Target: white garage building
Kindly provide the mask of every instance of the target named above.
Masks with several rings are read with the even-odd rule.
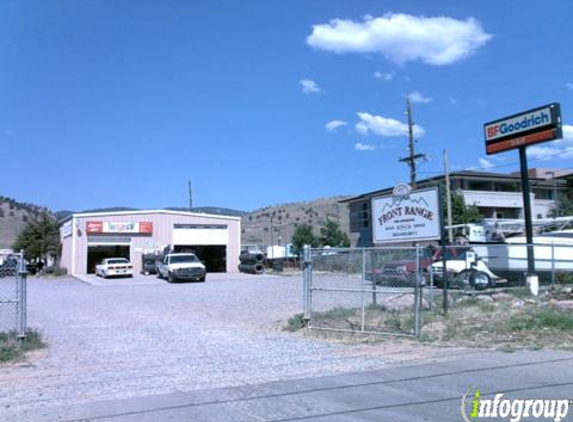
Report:
[[[105,258],[112,257],[126,257],[134,264],[134,272],[142,271],[142,255],[162,252],[167,246],[176,252],[194,252],[205,263],[208,272],[237,272],[241,230],[239,217],[165,210],[147,210],[143,211],[121,211],[72,214],[61,223],[60,230],[62,249],[60,266],[66,268],[71,275],[81,275],[95,272],[95,265]]]

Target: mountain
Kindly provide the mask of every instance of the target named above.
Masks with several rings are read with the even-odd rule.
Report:
[[[293,233],[297,226],[303,224],[310,224],[313,228],[315,235],[320,235],[320,229],[324,227],[328,218],[338,222],[341,229],[349,235],[349,218],[347,206],[338,202],[351,196],[335,196],[337,197],[322,198],[311,201],[285,204],[265,207],[246,213],[242,218],[242,243],[262,245],[281,244],[289,243]]]
[[[26,225],[29,221],[38,218],[41,214],[46,213],[53,215],[47,208],[27,203],[22,203],[10,198],[0,196],[0,248],[11,248],[15,241],[19,233]]]

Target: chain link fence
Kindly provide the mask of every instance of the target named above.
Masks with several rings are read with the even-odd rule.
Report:
[[[304,260],[304,318],[310,329],[335,331],[416,336],[420,334],[422,322],[422,312],[426,310],[448,311],[448,307],[464,296],[495,292],[500,289],[526,287],[528,245],[522,244],[467,245],[398,247],[305,249]],[[573,283],[573,245],[532,245],[536,272],[540,286]]]
[[[20,338],[24,338],[26,331],[26,263],[22,253],[9,255],[0,266],[0,332],[16,332]]]
[[[421,279],[416,268],[418,250],[414,248],[394,249],[370,248],[311,249],[306,247],[304,258],[304,316],[309,328],[318,330],[415,336],[419,334],[421,299]],[[408,262],[414,270],[413,274],[396,272],[394,266],[398,262]]]

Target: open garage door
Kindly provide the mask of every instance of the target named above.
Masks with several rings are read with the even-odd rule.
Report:
[[[200,260],[204,263],[208,272],[227,272],[226,263],[226,246],[222,245],[175,245],[174,250],[176,253],[187,252],[191,252],[197,255]]]
[[[119,257],[123,258],[130,259],[130,245],[88,245],[87,264],[87,274],[95,274],[95,266],[100,263],[102,259],[109,258],[114,258]]]

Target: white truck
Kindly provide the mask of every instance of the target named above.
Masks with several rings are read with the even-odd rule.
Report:
[[[174,282],[180,280],[190,280],[204,282],[206,277],[206,268],[196,255],[191,253],[172,253],[164,256],[163,260],[157,263],[156,267],[157,273],[157,277],[166,279],[170,282]]]

